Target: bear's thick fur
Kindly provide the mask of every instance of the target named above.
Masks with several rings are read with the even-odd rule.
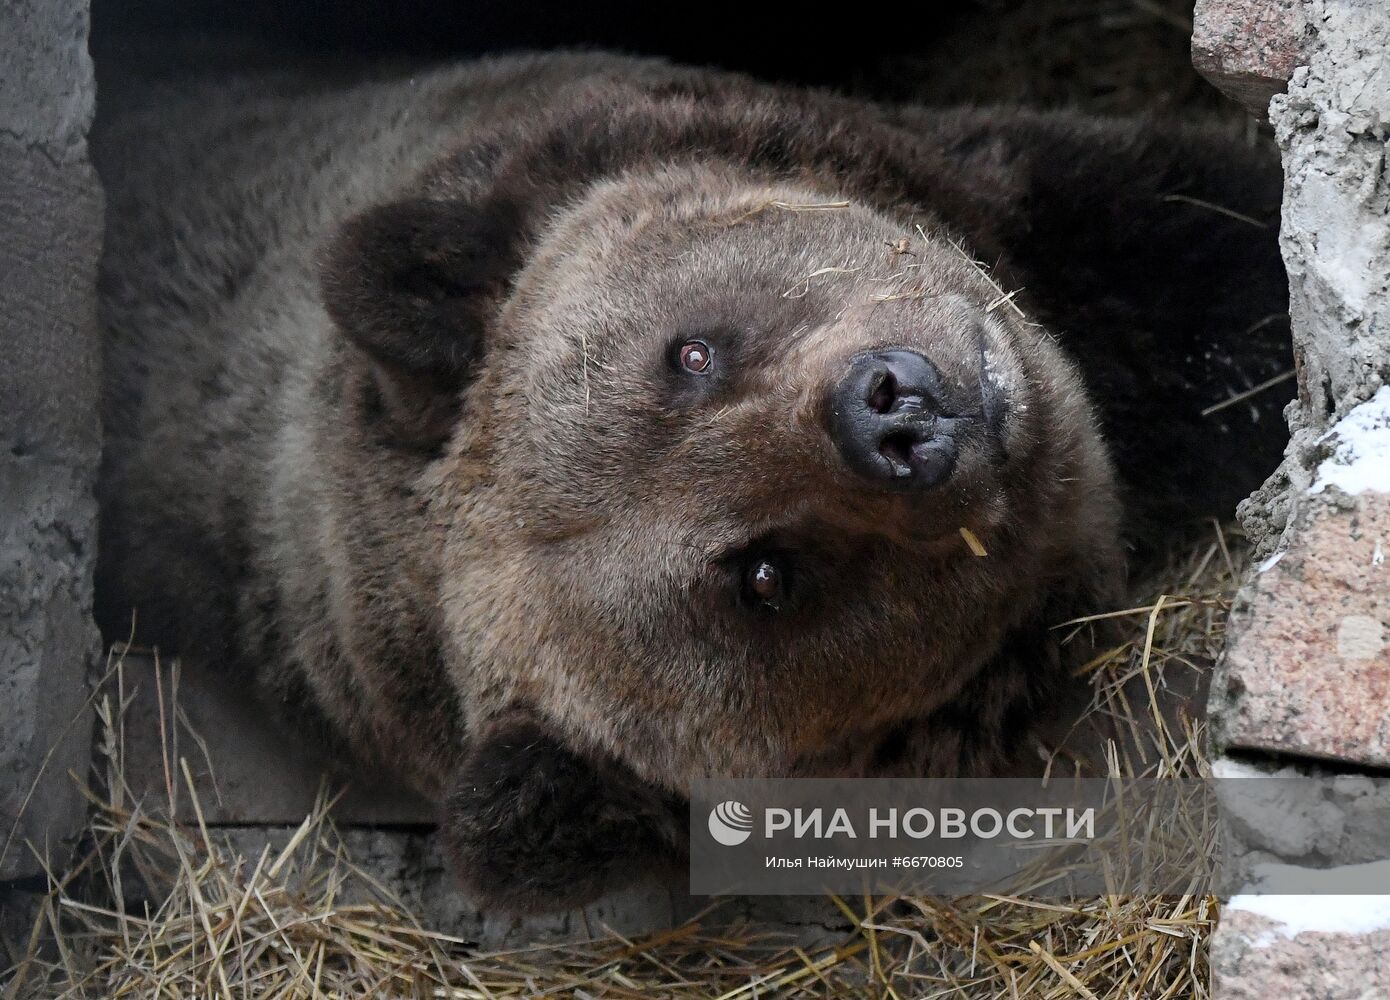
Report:
[[[100,600],[107,629],[123,637],[135,608],[140,638],[244,677],[276,715],[368,766],[389,768],[445,805],[444,826],[465,883],[484,900],[526,909],[578,903],[629,877],[642,859],[680,850],[679,795],[697,775],[983,773],[1020,766],[1065,695],[1066,666],[1089,651],[1050,626],[1110,606],[1124,577],[1125,550],[1181,519],[1227,513],[1275,462],[1283,439],[1277,391],[1203,418],[1201,410],[1286,369],[1285,283],[1276,243],[1278,167],[1220,130],[1014,111],[900,109],[758,84],[743,78],[597,54],[521,57],[346,84],[269,77],[146,95],[102,128],[95,149],[111,200],[101,299],[108,342]],[[893,350],[926,359],[934,388],[866,399],[881,414],[906,409],[950,447],[949,475],[927,488],[897,490],[854,471],[835,411],[851,365]]]

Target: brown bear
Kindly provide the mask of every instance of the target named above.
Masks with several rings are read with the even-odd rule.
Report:
[[[682,850],[681,793],[696,776],[999,773],[1032,758],[1086,637],[1063,649],[1057,623],[1112,606],[1131,549],[1181,518],[1227,512],[1276,460],[1282,441],[1277,392],[1205,418],[1201,410],[1286,368],[1285,284],[1276,244],[1278,167],[1222,130],[1016,111],[894,108],[650,62],[593,54],[525,56],[346,84],[272,76],[147,93],[102,125],[95,149],[111,200],[101,299],[108,346],[100,601],[108,630],[124,636],[135,608],[140,638],[243,677],[274,714],[366,767],[386,767],[443,804],[442,825],[466,886],[483,901],[518,909],[571,906]]]

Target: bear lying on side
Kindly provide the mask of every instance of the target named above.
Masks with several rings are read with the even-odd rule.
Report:
[[[993,774],[1025,767],[1088,645],[1049,626],[1116,606],[1130,548],[1187,517],[1227,514],[1275,463],[1284,437],[1276,391],[1204,418],[1200,411],[1287,369],[1285,280],[1276,245],[1278,166],[1218,130],[1012,111],[898,109],[610,55],[522,56],[347,86],[274,77],[148,93],[102,127],[95,149],[111,200],[101,299],[108,346],[100,601],[109,634],[123,637],[136,608],[141,639],[244,678],[276,716],[364,767],[387,768],[442,804],[442,825],[466,887],[483,902],[521,910],[574,906],[682,849],[681,791],[698,775]]]

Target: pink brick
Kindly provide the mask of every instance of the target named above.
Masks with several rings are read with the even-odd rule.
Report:
[[[1226,746],[1310,756],[1369,766],[1390,767],[1390,562],[1390,494],[1368,491],[1350,497],[1332,492],[1310,500],[1291,531],[1291,547],[1260,573],[1232,611],[1229,649],[1212,687],[1212,706],[1218,739]]]
[[[1302,62],[1304,30],[1298,0],[1196,0],[1191,54],[1195,68],[1211,82],[1229,96],[1262,116],[1266,113],[1270,98],[1283,89],[1294,69]]]

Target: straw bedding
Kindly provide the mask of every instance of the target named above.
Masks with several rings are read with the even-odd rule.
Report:
[[[50,871],[51,886],[28,938],[10,943],[12,972],[0,984],[3,998],[312,998],[667,997],[674,998],[833,997],[1114,998],[1207,998],[1207,942],[1218,917],[1216,899],[1199,891],[1180,897],[1102,897],[1071,903],[1000,897],[830,899],[844,915],[846,931],[834,946],[805,951],[781,930],[722,918],[720,902],[687,924],[632,941],[600,927],[587,942],[489,954],[422,925],[390,891],[357,866],[334,825],[326,796],[281,851],[242,857],[203,824],[196,797],[172,819],[159,803],[135,801],[122,776],[124,682],[121,658],[113,655],[109,682],[98,699],[98,768],[84,787],[93,807],[85,844],[68,871]],[[1134,604],[1109,616],[1122,625],[1122,643],[1086,666],[1095,695],[1091,710],[1120,723],[1134,738],[1111,765],[1124,772],[1192,776],[1203,769],[1201,724],[1178,710],[1154,711],[1170,691],[1190,690],[1217,654],[1242,555],[1235,537],[1216,528],[1182,551]],[[170,760],[167,781],[192,787],[186,762]]]

